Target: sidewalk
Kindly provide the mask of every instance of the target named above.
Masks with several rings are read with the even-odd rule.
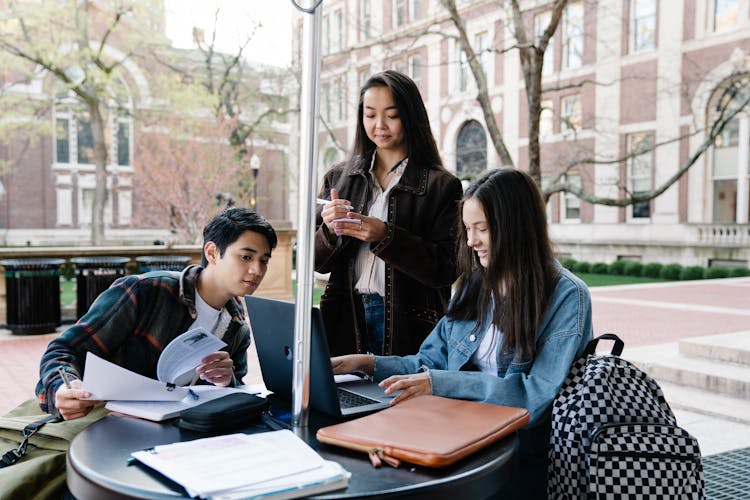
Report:
[[[591,288],[595,333],[614,332],[624,340],[626,346],[623,356],[627,360],[629,348],[671,342],[686,338],[750,330],[750,278],[729,279]],[[6,330],[0,330],[0,384],[4,397],[0,399],[0,414],[4,414],[21,402],[33,396],[38,374],[39,359],[47,344],[56,334],[25,336],[12,335]],[[750,447],[750,426],[683,410],[674,410],[679,424],[698,438],[704,456],[740,448]],[[262,383],[253,345],[249,353],[249,375],[245,378],[246,383]]]

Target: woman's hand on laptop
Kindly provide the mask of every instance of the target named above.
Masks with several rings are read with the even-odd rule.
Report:
[[[206,381],[215,385],[224,387],[228,386],[232,383],[234,370],[234,362],[226,351],[218,351],[207,356],[201,360],[201,364],[196,368],[196,372],[202,380]]]
[[[379,386],[384,389],[385,394],[389,395],[401,390],[401,392],[392,399],[390,403],[392,405],[416,396],[423,395],[431,395],[432,391],[431,380],[429,376],[429,371],[405,375],[394,375],[387,378],[380,382]]]
[[[330,358],[334,375],[335,374],[346,374],[360,372],[369,375],[373,375],[375,367],[373,355],[368,354],[353,354]]]

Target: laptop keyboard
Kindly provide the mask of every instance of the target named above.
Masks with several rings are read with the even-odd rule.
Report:
[[[337,386],[338,397],[340,406],[342,409],[347,408],[351,408],[380,403],[379,401],[345,390]]]

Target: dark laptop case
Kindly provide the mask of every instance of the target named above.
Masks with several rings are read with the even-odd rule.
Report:
[[[181,413],[178,426],[183,429],[201,432],[220,433],[232,432],[260,421],[261,416],[268,408],[268,401],[264,398],[248,393],[234,393],[200,404]]]

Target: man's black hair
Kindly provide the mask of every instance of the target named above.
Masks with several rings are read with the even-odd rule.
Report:
[[[210,241],[215,243],[222,258],[227,247],[236,241],[244,232],[249,231],[261,234],[267,239],[270,249],[274,249],[277,243],[277,236],[271,224],[261,215],[251,209],[239,207],[232,207],[224,210],[213,218],[205,227],[203,231],[204,245]],[[204,250],[202,257],[202,264],[205,268],[208,263]]]

